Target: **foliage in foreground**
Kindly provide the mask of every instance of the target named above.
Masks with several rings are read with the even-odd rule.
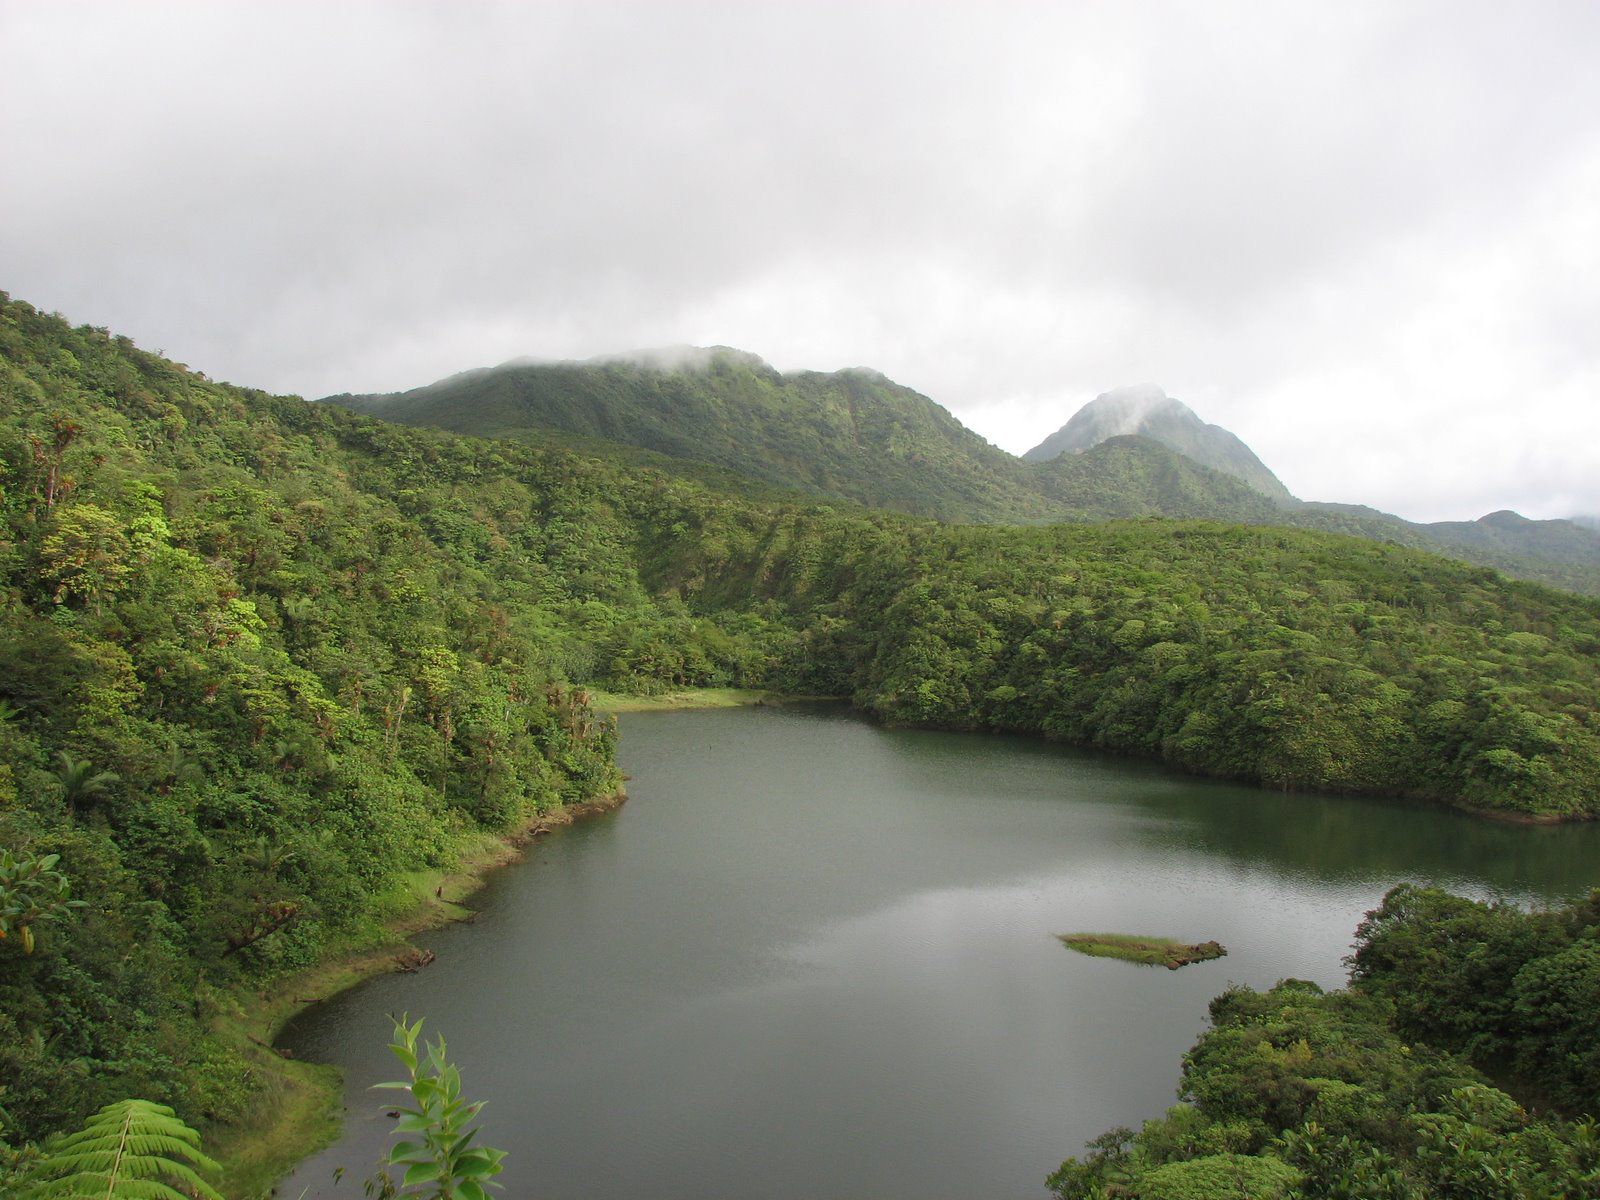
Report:
[[[72,900],[70,882],[63,873],[55,869],[60,855],[16,854],[0,846],[0,939],[14,939],[23,954],[31,954],[35,947],[34,925],[60,919],[74,907],[83,907],[83,902]]]
[[[1557,910],[1526,912],[1510,904],[1478,902],[1434,888],[1406,886],[1393,890],[1359,927],[1351,977],[1364,992],[1385,998],[1394,1008],[1394,1025],[1401,1034],[1459,1053],[1485,1069],[1514,1078],[1544,1100],[1574,1111],[1600,1113],[1600,890],[1578,903]]]
[[[1061,1200],[1185,1200],[1189,1197],[1281,1197],[1285,1200],[1528,1200],[1600,1196],[1600,1094],[1563,1085],[1564,1107],[1535,1115],[1453,1051],[1477,1049],[1486,1065],[1506,1063],[1502,1048],[1512,1043],[1542,1066],[1566,1061],[1571,1071],[1600,1053],[1600,988],[1541,1009],[1538,1029],[1517,1028],[1517,997],[1495,991],[1485,972],[1520,957],[1518,975],[1547,979],[1553,962],[1577,945],[1594,946],[1597,896],[1565,910],[1532,914],[1484,905],[1432,889],[1396,888],[1360,928],[1352,989],[1330,993],[1304,981],[1287,980],[1265,993],[1235,986],[1211,1003],[1211,1027],[1184,1058],[1179,1105],[1136,1131],[1116,1129],[1090,1143],[1086,1156],[1067,1160],[1048,1182]],[[1475,1030],[1486,1042],[1463,1041],[1462,1029]],[[1510,1082],[1560,1080],[1540,1074]],[[1528,1060],[1512,1056],[1510,1063],[1526,1072]]]
[[[220,1194],[207,1183],[200,1172],[214,1173],[218,1166],[201,1152],[199,1135],[177,1118],[172,1109],[139,1099],[127,1099],[105,1106],[74,1133],[49,1140],[22,1200],[221,1200]]]
[[[218,1165],[202,1152],[200,1135],[179,1120],[170,1108],[139,1099],[127,1099],[110,1104],[89,1118],[78,1132],[49,1138],[23,1177],[20,1200],[223,1200],[203,1176],[217,1173]],[[443,1038],[418,1051],[422,1020],[409,1024],[404,1016],[396,1021],[392,1050],[408,1070],[409,1080],[376,1086],[407,1091],[416,1107],[402,1110],[395,1132],[415,1136],[417,1141],[402,1141],[391,1147],[384,1164],[405,1172],[397,1185],[385,1171],[367,1183],[366,1194],[420,1200],[488,1200],[486,1189],[501,1169],[502,1151],[473,1144],[477,1132],[470,1125],[484,1104],[461,1099],[459,1070],[447,1060]]]
[[[461,1097],[459,1070],[447,1060],[444,1038],[420,1046],[422,1019],[410,1024],[404,1015],[397,1020],[390,1049],[408,1071],[407,1080],[378,1084],[379,1088],[406,1091],[413,1107],[400,1109],[395,1133],[408,1136],[390,1148],[386,1165],[403,1172],[397,1186],[385,1178],[384,1195],[409,1195],[434,1200],[488,1200],[487,1187],[498,1186],[491,1181],[501,1172],[504,1151],[474,1144],[478,1131],[471,1126],[485,1102],[468,1102]]]

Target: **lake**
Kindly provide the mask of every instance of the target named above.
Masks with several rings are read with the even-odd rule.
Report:
[[[1340,986],[1354,925],[1399,880],[1432,881],[1473,894],[1547,902],[1583,893],[1596,880],[1600,827],[1514,827],[1423,805],[1264,791],[1019,738],[881,729],[833,706],[626,715],[621,754],[631,799],[620,811],[551,834],[473,898],[481,917],[419,938],[438,958],[426,971],[376,978],[301,1015],[282,1040],[299,1057],[343,1066],[349,1112],[342,1141],[307,1160],[279,1190],[283,1197],[356,1197],[394,1127],[371,1084],[401,1073],[387,1049],[391,1012],[427,1017],[426,1033],[445,1035],[468,1097],[486,1100],[483,1140],[508,1151],[504,1196],[561,1200],[924,1199],[1045,1196],[1044,1176],[1105,1128],[1153,1117],[1174,1101],[1181,1055],[1205,1025],[1207,1001],[1233,981],[1262,987],[1289,976]],[[1071,953],[1052,935],[1079,930],[1148,933],[1224,943],[1229,957],[1174,972]]]

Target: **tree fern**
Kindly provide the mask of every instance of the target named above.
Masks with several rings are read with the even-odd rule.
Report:
[[[199,1135],[176,1117],[172,1109],[147,1101],[129,1098],[109,1105],[87,1119],[81,1131],[49,1141],[23,1200],[188,1200],[192,1197],[221,1200],[221,1196],[196,1171],[215,1172],[218,1165],[201,1152]]]
[[[106,770],[97,771],[89,761],[75,758],[65,750],[57,753],[58,766],[56,772],[62,791],[62,798],[70,815],[75,815],[78,808],[86,802],[94,800],[102,796],[112,784],[120,781],[120,777],[114,772]]]

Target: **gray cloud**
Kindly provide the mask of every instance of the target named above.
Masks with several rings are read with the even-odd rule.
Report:
[[[568,358],[682,343],[740,345],[785,368],[870,365],[929,394],[1004,447],[1025,450],[1099,391],[1146,378],[1243,436],[1299,495],[1367,501],[1418,518],[1472,515],[1507,505],[1536,516],[1600,510],[1600,78],[1600,7],[1590,4],[706,4],[41,4],[0,3],[0,287],[78,320],[112,326],[221,378],[305,394],[399,388],[514,357]]]

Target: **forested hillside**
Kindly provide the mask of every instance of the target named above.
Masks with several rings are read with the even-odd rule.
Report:
[[[0,846],[51,886],[28,891],[5,875],[8,937],[0,941],[0,1094],[8,1139],[32,1138],[123,1095],[170,1101],[189,1119],[227,1121],[249,1116],[259,1079],[210,1029],[229,987],[304,964],[394,907],[409,872],[449,861],[466,838],[617,787],[612,727],[586,710],[586,684],[646,692],[687,684],[735,684],[848,695],[887,721],[1036,732],[1285,787],[1404,793],[1521,815],[1594,816],[1600,803],[1600,604],[1394,547],[1300,531],[1151,520],[1025,529],[969,527],[753,499],[629,461],[391,425],[331,407],[215,384],[111,334],[0,301]],[[56,872],[84,907],[62,908]]]
[[[1055,520],[1081,522],[1148,516],[1218,520],[1244,524],[1273,524],[1282,521],[1280,506],[1242,481],[1206,467],[1156,441],[1140,435],[1121,435],[1100,443],[1082,453],[1064,455],[1040,464],[1032,483],[1051,504]]]
[[[81,908],[54,912],[14,881],[0,908],[0,1026],[0,1102],[9,1136],[34,1137],[127,1094],[171,1101],[192,1118],[242,1119],[254,1105],[250,1070],[207,1030],[227,984],[315,961],[330,941],[390,911],[408,871],[449,861],[466,834],[617,789],[612,727],[589,714],[526,596],[560,565],[497,573],[429,536],[398,492],[382,498],[362,486],[325,431],[295,423],[310,407],[220,388],[96,330],[76,330],[9,301],[0,310],[0,475],[5,523],[0,536],[0,847],[28,863],[52,854]],[[36,924],[33,953],[20,953],[16,934]]]
[[[1498,511],[1472,521],[1414,523],[1366,506],[1307,502],[1294,509],[1293,522],[1301,527],[1341,532],[1426,550],[1496,568],[1514,576],[1536,580],[1590,595],[1600,595],[1600,536],[1571,520],[1531,520],[1509,511]]]
[[[397,396],[331,396],[331,402],[396,421],[494,438],[552,431],[624,443],[734,470],[764,483],[902,512],[962,520],[1035,521],[1049,516],[1049,506],[1029,487],[1030,468],[969,430],[930,399],[871,370],[781,374],[755,355],[722,347],[707,350],[685,347],[674,351],[577,363],[517,363],[461,375]]]
[[[763,514],[741,531],[697,529],[648,560],[651,580],[712,611],[766,597],[801,634],[801,652],[779,666],[784,681],[803,690],[846,693],[885,720],[950,727],[1025,731],[1164,759],[1196,771],[1253,779],[1275,786],[1411,795],[1530,815],[1593,816],[1600,812],[1600,715],[1593,706],[1600,675],[1600,604],[1396,547],[1293,530],[1160,521],[1010,529]]]
[[[1600,536],[1569,521],[1531,522],[1512,514],[1493,514],[1478,521],[1417,524],[1364,506],[1298,502],[1243,442],[1153,388],[1120,390],[1093,401],[1023,461],[985,442],[932,400],[871,370],[780,373],[752,354],[730,349],[679,349],[567,364],[519,362],[465,373],[402,394],[329,397],[330,402],[399,423],[570,447],[611,457],[624,445],[719,469],[769,489],[947,520],[1014,524],[1166,516],[1323,529],[1432,551],[1586,594],[1600,595]]]

